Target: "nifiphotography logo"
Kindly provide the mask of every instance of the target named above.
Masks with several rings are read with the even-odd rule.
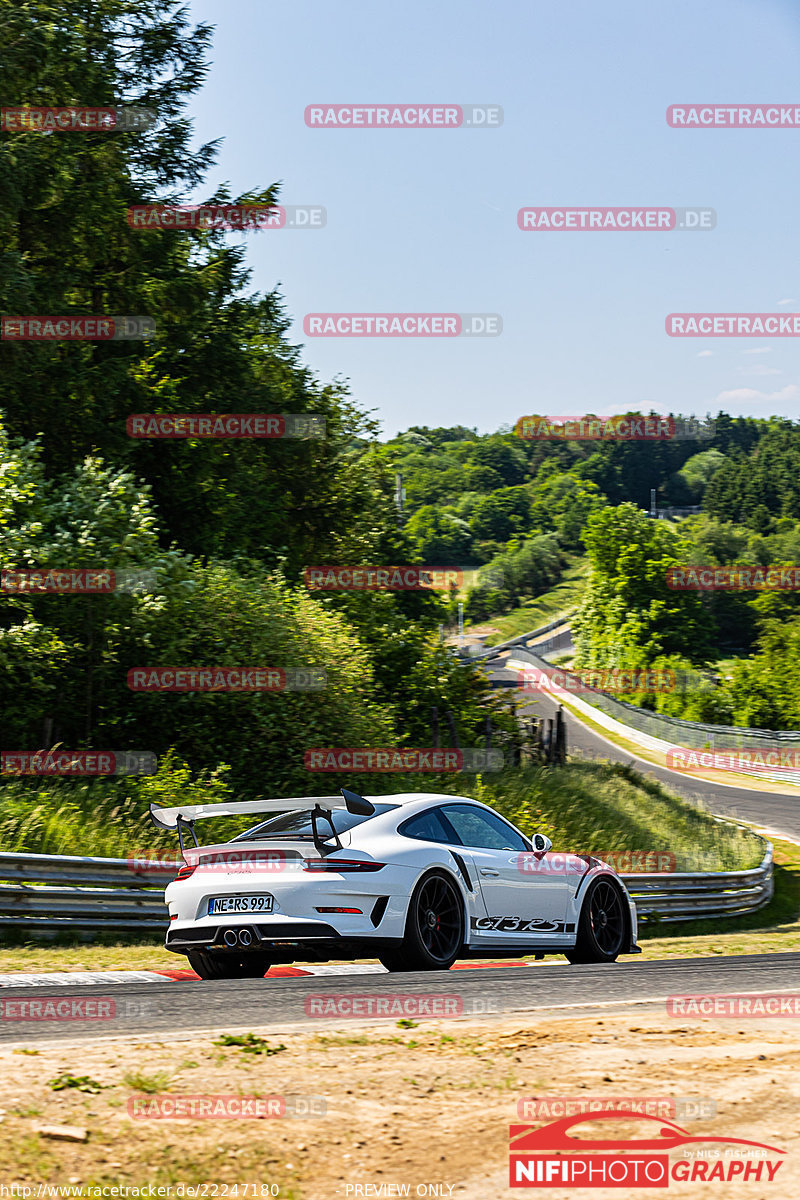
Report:
[[[587,1187],[668,1188],[671,1182],[721,1182],[740,1181],[766,1184],[772,1182],[785,1159],[774,1157],[786,1151],[747,1139],[717,1137],[713,1135],[694,1136],[670,1120],[608,1108],[603,1111],[567,1116],[539,1127],[510,1124],[510,1187]],[[614,1122],[624,1121],[629,1126],[633,1120],[644,1123],[641,1136],[623,1138],[615,1136]],[[575,1136],[572,1131],[583,1124],[593,1126],[602,1121],[610,1122],[607,1138],[590,1129],[588,1136]]]

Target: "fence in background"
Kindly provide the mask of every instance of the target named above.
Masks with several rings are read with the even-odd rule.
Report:
[[[733,750],[758,746],[764,749],[779,749],[800,748],[800,731],[773,731],[693,722],[649,711],[614,697],[597,689],[582,685],[578,693],[581,699],[641,733],[691,749]],[[556,669],[538,654],[519,645],[513,652],[513,661],[536,668],[548,675]],[[560,675],[570,674],[559,669]]]

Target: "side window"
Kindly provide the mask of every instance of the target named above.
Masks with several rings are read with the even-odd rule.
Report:
[[[449,829],[442,819],[438,810],[432,809],[416,815],[398,827],[398,832],[408,837],[441,843],[458,844],[457,840],[452,829]]]
[[[465,847],[492,849],[528,850],[529,848],[522,836],[496,814],[467,805],[448,805],[443,807],[443,813],[455,830]]]

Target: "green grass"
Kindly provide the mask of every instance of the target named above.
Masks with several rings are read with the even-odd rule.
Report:
[[[235,1047],[247,1054],[272,1056],[286,1050],[286,1046],[281,1043],[272,1047],[267,1040],[259,1035],[250,1032],[244,1035],[237,1035],[223,1034],[212,1043],[217,1047]]]
[[[573,562],[567,569],[562,580],[550,590],[505,614],[490,617],[480,624],[490,624],[500,631],[496,634],[491,634],[484,644],[490,646],[535,629],[561,616],[569,617],[579,603],[586,585],[588,573],[588,560],[581,559]]]
[[[215,770],[193,773],[171,750],[160,759],[158,775],[105,778],[4,778],[0,783],[0,850],[15,853],[24,852],[122,857],[148,849],[165,848],[176,850],[176,836],[156,829],[149,818],[150,802],[163,806],[232,800],[234,791],[227,777],[229,769],[225,764]],[[241,822],[230,821],[219,826],[224,837],[241,827]]]
[[[76,1076],[69,1073],[63,1073],[48,1082],[48,1086],[53,1090],[57,1091],[67,1089],[73,1089],[92,1094],[98,1094],[105,1086],[88,1076]]]
[[[139,1071],[125,1073],[123,1077],[123,1082],[136,1092],[150,1094],[158,1094],[168,1089],[172,1078],[168,1072],[158,1072],[148,1075]]]
[[[460,784],[463,794],[472,794],[503,813],[526,833],[543,832],[552,838],[555,850],[604,853],[627,850],[654,850],[675,852],[677,870],[702,871],[748,869],[761,864],[765,842],[746,827],[719,821],[699,805],[676,795],[657,781],[623,764],[574,761],[561,768],[533,767],[476,780],[475,785]]]
[[[501,811],[528,833],[540,830],[552,837],[556,849],[600,853],[616,850],[672,850],[677,856],[679,869],[715,870],[754,866],[761,858],[760,843],[753,834],[730,824],[720,825],[706,811],[671,793],[660,784],[618,764],[577,762],[560,769],[533,767],[484,776],[389,776],[377,788],[384,793],[419,790],[476,796]],[[123,806],[103,789],[104,781],[93,785],[87,781],[81,785],[64,783],[60,789],[49,782],[16,797],[16,809],[4,807],[0,830],[0,849],[65,854],[125,856],[165,844],[141,810],[144,797]],[[208,838],[224,839],[247,824],[245,817],[216,823]],[[371,793],[376,790],[375,777],[353,778],[348,786]],[[167,835],[167,843],[174,848],[175,838]]]
[[[770,903],[754,913],[731,919],[663,924],[653,922],[639,929],[645,959],[709,955],[793,952],[800,950],[800,846],[794,843],[774,840],[774,876],[775,894]]]

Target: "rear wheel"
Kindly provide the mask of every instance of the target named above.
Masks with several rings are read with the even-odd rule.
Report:
[[[576,945],[565,953],[571,963],[613,962],[622,951],[627,933],[627,924],[622,897],[618,888],[607,879],[599,878],[591,884],[584,902],[578,927]]]
[[[463,908],[458,888],[449,875],[438,871],[425,876],[416,887],[409,905],[403,942],[397,950],[384,952],[379,961],[390,971],[433,970],[447,970],[457,958],[464,942]]]
[[[393,952],[387,951],[379,957],[379,961],[388,971],[393,972],[410,969],[405,964],[402,951]]]
[[[259,978],[264,976],[271,965],[268,955],[257,953],[239,955],[231,954],[221,954],[205,951],[190,951],[187,955],[190,967],[203,979],[248,978]]]

